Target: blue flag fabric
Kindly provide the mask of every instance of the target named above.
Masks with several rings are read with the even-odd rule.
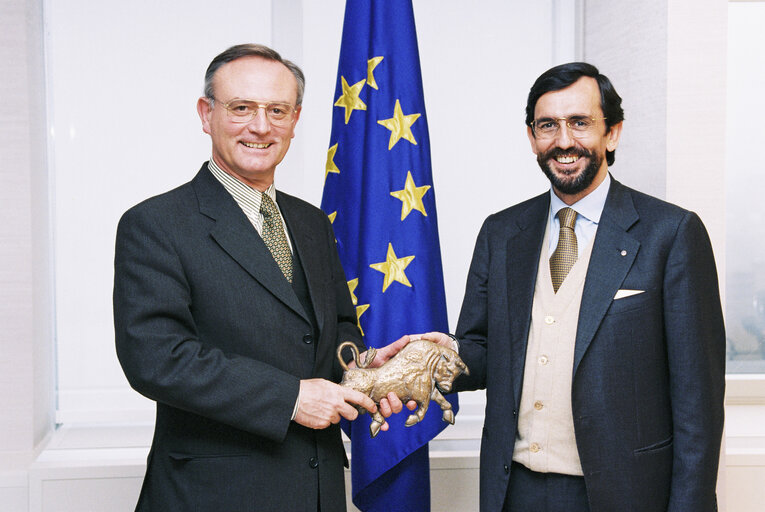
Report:
[[[332,220],[339,251],[366,344],[370,347],[382,347],[406,334],[448,330],[428,132],[413,11],[411,0],[348,0],[346,7],[333,114],[332,130],[326,164],[322,208]],[[344,426],[351,439],[353,502],[361,511],[429,511],[430,505],[428,442],[446,426],[440,408],[434,402],[421,423],[405,428],[407,410],[388,419],[390,430],[370,439],[368,414]],[[457,412],[457,395],[447,397]]]

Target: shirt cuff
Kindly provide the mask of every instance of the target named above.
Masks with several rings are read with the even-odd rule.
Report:
[[[295,403],[291,419],[291,421],[294,421],[296,417],[298,411],[300,399],[299,393],[298,395],[295,402]]]

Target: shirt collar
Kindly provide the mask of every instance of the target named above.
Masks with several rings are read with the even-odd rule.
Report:
[[[572,205],[569,206],[576,211],[578,215],[598,224],[606,201],[611,182],[610,173],[607,173],[605,178],[601,184],[593,191]],[[551,186],[550,193],[551,200],[550,207],[551,218],[555,218],[559,210],[565,207],[570,207],[556,195]]]
[[[257,200],[257,210],[259,210],[262,192],[244,183],[238,179],[224,171],[216,164],[212,156],[207,164],[211,172],[227,191],[236,197],[235,191]],[[273,182],[264,192],[276,203],[275,184]]]

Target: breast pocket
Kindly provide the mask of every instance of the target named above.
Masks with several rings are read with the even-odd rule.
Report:
[[[655,290],[648,289],[631,295],[613,299],[607,313],[609,315],[614,315],[649,307],[659,299]]]

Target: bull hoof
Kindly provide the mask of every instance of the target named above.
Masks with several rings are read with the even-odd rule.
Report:
[[[419,421],[419,417],[415,414],[411,414],[407,419],[404,426],[408,427],[412,426],[418,423]]]
[[[370,425],[370,434],[372,438],[376,437],[380,430],[381,426],[381,424],[373,421]]]
[[[443,420],[450,423],[451,425],[455,424],[455,417],[453,412],[450,408],[449,410],[444,410],[443,413]]]

